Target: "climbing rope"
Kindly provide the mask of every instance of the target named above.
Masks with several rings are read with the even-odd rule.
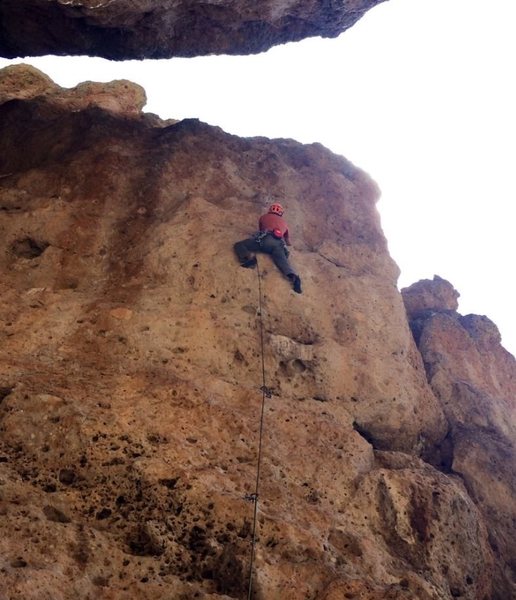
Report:
[[[261,388],[262,394],[261,411],[259,431],[259,438],[255,492],[246,498],[254,502],[254,509],[251,544],[251,555],[249,573],[248,600],[251,600],[252,594],[253,573],[256,543],[257,518],[258,508],[259,488],[263,441],[264,419],[265,399],[271,397],[271,392],[266,386],[265,372],[263,319],[262,298],[261,275],[258,262],[255,270],[257,270],[259,303],[259,325],[261,356],[262,384]]]

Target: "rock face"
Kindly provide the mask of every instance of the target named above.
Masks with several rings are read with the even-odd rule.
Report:
[[[264,51],[275,45],[314,36],[335,37],[355,23],[368,10],[384,0],[350,0],[346,2],[322,2],[314,0],[206,0],[202,2],[190,0],[47,0],[2,0],[0,7],[0,55],[7,58],[55,54],[99,56],[115,60],[207,55],[212,54],[251,54]]]
[[[87,82],[70,89],[60,87],[39,70],[29,65],[18,65],[3,69],[0,79],[0,105],[14,99],[23,99],[44,98],[47,104],[70,111],[80,111],[90,108],[97,107],[114,114],[119,114],[125,117],[141,117],[141,112],[146,102],[146,94],[142,87],[126,80],[115,81],[105,84],[101,83]]]
[[[466,355],[451,359],[430,387],[396,287],[397,268],[389,256],[375,207],[378,189],[363,171],[317,144],[304,146],[291,140],[241,139],[194,120],[170,124],[134,111],[135,102],[108,102],[109,88],[97,87],[82,105],[80,88],[65,94],[37,73],[16,98],[14,81],[26,81],[26,70],[0,72],[0,176],[1,260],[0,469],[1,554],[0,587],[16,598],[174,598],[247,598],[254,504],[245,499],[255,492],[261,406],[265,403],[253,597],[258,600],[445,599],[490,600],[507,589],[512,539],[508,513],[482,493],[484,437],[494,461],[513,432],[507,419],[504,439],[491,431],[504,421],[495,408],[478,417],[485,436],[476,438],[474,455],[458,439],[471,433],[465,413],[446,404],[455,361],[468,370]],[[283,201],[293,240],[292,260],[303,280],[303,294],[297,296],[267,257],[259,257],[259,272],[238,267],[231,245],[255,231],[257,219],[273,198]],[[485,402],[498,367],[485,365],[471,383]],[[482,320],[468,318],[479,349],[494,332]],[[497,378],[501,398],[513,379]],[[453,467],[442,457],[453,442]],[[497,480],[497,491],[509,494],[507,482]],[[422,324],[419,344],[428,337]]]
[[[408,287],[403,289],[403,299],[408,317],[413,322],[430,311],[457,311],[459,294],[450,283],[438,276],[434,276],[434,280],[422,280]]]
[[[450,428],[438,459],[442,468],[461,476],[470,495],[480,509],[488,526],[491,545],[495,553],[497,571],[495,597],[502,599],[516,597],[516,465],[516,364],[513,356],[501,346],[498,328],[486,317],[475,315],[462,316],[453,310],[454,299],[458,295],[449,283],[439,278],[420,282],[402,291],[407,304],[407,312],[424,361],[429,381],[444,410]]]

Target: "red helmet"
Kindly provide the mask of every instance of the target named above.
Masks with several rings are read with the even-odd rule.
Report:
[[[268,212],[274,214],[281,216],[283,215],[284,211],[283,207],[278,203],[273,203],[269,208]]]

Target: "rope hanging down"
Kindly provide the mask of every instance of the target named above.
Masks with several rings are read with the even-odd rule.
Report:
[[[261,411],[259,431],[259,440],[255,492],[246,498],[254,502],[254,509],[251,548],[251,555],[249,573],[248,600],[251,600],[252,596],[253,573],[255,553],[259,489],[262,453],[263,441],[264,417],[265,399],[271,397],[271,392],[266,386],[265,371],[264,348],[263,316],[262,303],[262,299],[261,276],[258,262],[257,265],[258,288],[259,302],[259,326],[261,353],[262,384],[261,388],[262,394]]]

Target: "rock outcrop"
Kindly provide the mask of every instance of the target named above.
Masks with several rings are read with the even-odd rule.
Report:
[[[457,311],[459,294],[448,281],[447,281],[435,275],[433,280],[422,280],[402,290],[405,307],[409,319],[413,323],[422,315],[427,315],[432,311]]]
[[[498,329],[487,317],[475,315],[462,316],[454,310],[457,293],[449,283],[436,276],[433,281],[422,281],[402,291],[407,307],[407,311],[425,366],[430,384],[442,406],[449,424],[449,431],[437,459],[441,469],[460,475],[469,493],[481,511],[489,530],[489,538],[496,557],[497,581],[496,597],[502,599],[516,597],[516,459],[516,363],[513,356],[502,347]]]
[[[133,110],[136,103],[117,100],[115,110],[101,87],[85,102],[39,78],[16,96],[13,80],[24,81],[25,71],[0,72],[0,198],[1,238],[0,487],[0,557],[0,586],[16,598],[242,598],[246,598],[254,505],[245,498],[254,493],[263,384],[260,335],[263,326],[266,398],[253,597],[260,600],[421,599],[501,600],[509,582],[493,566],[495,556],[509,574],[510,527],[508,514],[487,515],[494,502],[482,497],[480,462],[483,437],[476,437],[476,458],[457,437],[470,435],[465,413],[446,404],[455,358],[427,383],[426,370],[411,333],[397,283],[398,269],[389,256],[376,209],[377,187],[363,171],[317,144],[304,146],[291,140],[241,139],[192,119],[171,124]],[[266,257],[259,259],[260,272],[239,268],[231,244],[253,232],[258,217],[273,197],[285,203],[294,245],[292,259],[303,279],[303,294],[299,297]],[[504,419],[494,410],[478,417],[494,459],[503,439],[490,434]],[[486,364],[473,384],[486,396],[496,375],[500,391],[512,383]],[[485,344],[492,330],[472,318],[469,327]],[[453,460],[440,460],[453,442]],[[508,494],[507,482],[498,481],[496,489]],[[418,341],[430,340],[423,323]],[[513,434],[507,421],[504,440]],[[465,353],[459,367],[469,369]]]
[[[9,58],[55,54],[98,56],[115,60],[153,58],[186,57],[213,54],[251,54],[264,51],[275,45],[314,36],[335,37],[353,25],[368,10],[384,0],[356,0],[345,2],[322,2],[316,0],[206,0],[202,2],[190,0],[3,0],[0,4],[0,56]]]
[[[75,112],[95,107],[102,109],[108,112],[126,117],[136,117],[141,118],[141,112],[146,103],[146,97],[145,90],[137,84],[125,80],[121,80],[105,83],[86,82],[70,89],[60,87],[41,71],[29,65],[17,65],[4,68],[0,78],[0,104],[4,104],[10,100],[27,100],[37,98],[45,100],[47,105]]]

